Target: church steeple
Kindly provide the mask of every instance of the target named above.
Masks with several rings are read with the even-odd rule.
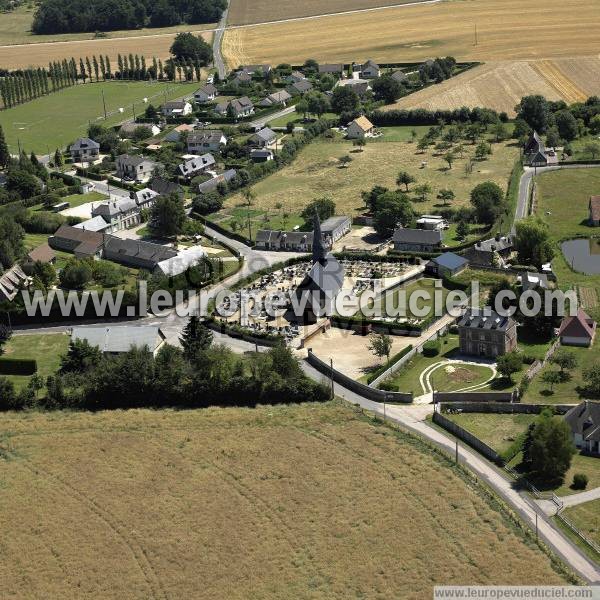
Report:
[[[317,211],[315,211],[314,221],[313,244],[313,254],[312,252],[313,264],[318,262],[323,265],[325,264],[326,260],[326,251],[323,245],[323,241],[319,216]]]

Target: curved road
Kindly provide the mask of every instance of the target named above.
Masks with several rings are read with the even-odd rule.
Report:
[[[228,0],[226,9],[223,11],[221,19],[217,27],[214,31],[213,42],[213,62],[214,66],[217,70],[220,80],[226,79],[227,71],[222,55],[222,42],[226,26],[229,9],[229,2]]]

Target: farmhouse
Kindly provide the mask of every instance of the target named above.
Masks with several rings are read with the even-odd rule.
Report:
[[[178,165],[178,174],[185,178],[189,179],[204,172],[212,167],[215,167],[216,163],[214,156],[209,153],[187,160]]]
[[[600,226],[600,195],[592,195],[589,200],[589,225],[596,227]]]
[[[197,265],[206,255],[206,253],[201,246],[197,245],[180,251],[176,256],[167,259],[158,263],[156,271],[166,276],[174,277],[183,273],[193,266]]]
[[[234,99],[230,101],[217,104],[215,108],[215,112],[223,116],[232,114],[234,118],[243,118],[252,115],[254,112],[254,106],[251,100],[246,95],[237,99]]]
[[[435,252],[442,246],[442,234],[440,230],[427,230],[399,228],[394,233],[392,239],[394,246],[394,250],[402,252],[410,251],[417,252]]]
[[[334,75],[340,77],[344,74],[344,64],[323,64],[318,66],[318,70],[319,74],[329,74]]]
[[[517,345],[517,326],[515,321],[509,317],[501,316],[489,308],[482,310],[478,309],[468,310],[458,322],[460,353],[466,355],[482,356],[492,358],[502,355],[515,349]]]
[[[348,125],[347,130],[347,139],[363,139],[367,137],[371,137],[374,131],[374,127],[372,123],[368,120],[366,116],[361,116],[354,120]]]
[[[173,249],[165,246],[137,240],[127,239],[122,239],[109,235],[104,236],[104,258],[126,266],[153,271],[159,263],[177,256],[177,252]]]
[[[56,262],[56,254],[48,244],[49,243],[44,243],[32,250],[27,254],[27,258],[28,262],[33,263],[35,262],[48,263],[52,264]]]
[[[141,216],[140,209],[134,199],[127,198],[116,200],[109,200],[95,205],[92,210],[92,217],[101,217],[109,226],[106,232],[112,233],[133,227],[141,222]]]
[[[496,237],[478,242],[473,246],[467,249],[463,254],[469,261],[472,265],[489,266],[494,266],[496,259],[496,255],[499,259],[504,260],[508,258],[514,249],[514,244],[513,239],[509,236],[503,236],[497,235]]]
[[[237,174],[236,169],[229,169],[220,175],[202,183],[198,185],[198,194],[205,194],[216,191],[220,184],[226,184],[230,182]]]
[[[250,145],[260,148],[266,148],[270,146],[277,140],[277,136],[275,132],[269,128],[265,127],[251,136],[248,141]]]
[[[253,162],[256,163],[268,162],[274,160],[274,154],[272,150],[259,148],[255,148],[250,150],[250,157]]]
[[[73,163],[93,162],[99,159],[100,144],[89,138],[79,138],[69,147],[69,149]]]
[[[200,104],[208,102],[214,100],[219,93],[216,87],[212,84],[208,84],[198,89],[194,94],[194,99],[196,103]]]
[[[313,245],[313,232],[289,231],[259,230],[256,235],[256,248],[264,250],[275,250],[305,252],[311,252]]]
[[[567,316],[563,318],[559,330],[559,336],[561,345],[565,345],[589,347],[593,342],[596,330],[596,322],[580,308],[575,316]]]
[[[334,216],[329,218],[321,224],[321,229],[323,240],[326,246],[330,247],[338,240],[345,235],[351,230],[352,222],[350,217],[346,216]]]
[[[31,280],[23,271],[19,265],[14,265],[0,276],[0,302],[9,301],[7,302],[12,302],[20,290],[29,286],[31,282]]]
[[[187,149],[190,154],[200,154],[208,152],[218,152],[222,145],[227,145],[227,138],[221,130],[201,130],[189,134],[187,140]]]
[[[147,182],[150,178],[154,170],[159,164],[142,156],[124,154],[116,158],[116,176],[121,179],[139,182]]]
[[[559,163],[558,159],[553,149],[546,149],[544,143],[537,132],[534,131],[525,146],[524,153],[524,161],[526,165],[533,167],[541,167]]]
[[[48,243],[52,249],[72,253],[79,258],[97,258],[101,257],[103,248],[104,238],[102,234],[94,231],[90,231],[66,225],[62,225],[48,240]]]
[[[166,338],[159,326],[136,326],[92,327],[87,326],[83,327],[73,327],[71,334],[71,340],[87,341],[91,347],[98,347],[104,354],[116,354],[125,353],[134,348],[147,348],[154,356],[165,342]]]
[[[281,105],[286,107],[286,103],[293,97],[286,90],[282,90],[277,92],[271,93],[258,103],[258,106],[267,108],[273,106]]]
[[[194,126],[190,124],[185,124],[185,123],[177,126],[164,137],[164,140],[168,142],[180,142],[182,134],[188,134],[194,130]]]
[[[155,192],[159,195],[163,195],[176,194],[182,199],[184,198],[184,190],[180,185],[158,177],[153,177],[149,183],[150,189]]]
[[[287,88],[289,93],[294,96],[302,95],[312,90],[313,86],[311,82],[305,79],[297,81],[292,84]]]
[[[174,117],[187,116],[192,114],[192,106],[189,102],[185,101],[171,101],[165,103],[162,107],[162,112],[165,117]]]
[[[600,455],[600,403],[586,400],[571,409],[563,416],[570,428],[573,438],[574,445],[586,453],[596,455]]]
[[[376,78],[381,75],[381,70],[378,64],[377,64],[372,60],[370,59],[360,67],[360,74],[361,78],[367,79]]]
[[[440,277],[444,278],[453,276],[464,270],[468,265],[468,260],[452,252],[446,252],[432,260],[433,266],[433,271]]]

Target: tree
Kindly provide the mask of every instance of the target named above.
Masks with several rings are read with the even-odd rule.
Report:
[[[374,334],[370,336],[370,342],[368,348],[374,355],[380,358],[386,357],[389,364],[389,358],[392,348],[393,343],[392,338],[388,335],[384,333],[380,333],[378,334]]]
[[[361,196],[366,206],[371,213],[375,212],[378,199],[384,194],[389,191],[388,188],[376,185],[369,191],[362,191]]]
[[[432,192],[432,189],[429,183],[425,182],[425,183],[419,185],[414,188],[414,191],[419,201],[424,202],[427,198]]]
[[[544,264],[551,261],[555,253],[555,248],[550,236],[548,225],[539,217],[533,215],[524,219],[517,221],[515,225],[516,232],[515,241],[515,247],[519,256],[519,260],[521,264],[533,264],[539,268]]]
[[[588,143],[584,146],[583,150],[585,154],[591,156],[591,157],[594,161],[599,154],[600,156],[600,144],[599,144],[595,142],[591,142],[589,143]]]
[[[571,351],[565,348],[560,348],[554,353],[550,359],[551,363],[556,365],[560,368],[560,372],[563,381],[568,374],[567,371],[571,371],[577,367],[578,361],[576,355]]]
[[[399,188],[403,184],[405,187],[405,191],[408,192],[410,184],[415,183],[416,179],[406,171],[400,171],[396,179],[396,183]]]
[[[175,237],[180,234],[187,217],[185,211],[183,200],[175,193],[158,197],[150,210],[150,218],[148,226],[151,232],[155,235],[166,238]]]
[[[103,354],[97,346],[91,346],[87,340],[72,339],[69,344],[67,354],[61,357],[60,368],[60,373],[82,373],[96,367],[102,360]]]
[[[362,151],[363,153],[365,147],[367,143],[365,138],[359,138],[353,141],[353,146],[357,147],[361,153]]]
[[[388,104],[394,103],[402,94],[402,85],[392,77],[387,74],[374,80],[372,84],[373,93],[376,100],[381,100]]]
[[[554,147],[558,146],[561,142],[559,133],[557,127],[552,127],[547,130],[546,139],[546,145],[549,147]]]
[[[305,95],[304,100],[307,102],[308,112],[319,117],[330,109],[330,104],[328,98],[322,92],[312,91]]]
[[[9,150],[2,127],[0,124],[0,168],[6,168],[10,163],[10,159],[11,159]]]
[[[443,201],[445,206],[446,206],[452,202],[455,198],[455,196],[454,192],[450,189],[444,189],[440,189],[438,193],[437,198],[442,200]]]
[[[353,160],[351,156],[349,155],[344,155],[339,158],[340,165],[341,163],[342,168],[347,168],[352,161]]]
[[[456,155],[454,151],[448,151],[444,156],[444,160],[448,165],[449,169],[452,169],[452,165],[456,159]]]
[[[396,192],[386,192],[379,197],[376,203],[374,217],[374,228],[379,235],[386,238],[391,236],[398,226],[408,227],[414,223],[414,213],[411,202],[406,194],[397,190]]]
[[[212,59],[212,47],[199,36],[195,36],[191,33],[178,33],[169,51],[177,61],[186,60],[190,60],[203,66],[207,65]]]
[[[497,369],[499,373],[510,381],[512,381],[512,375],[521,369],[523,360],[521,354],[515,351],[511,351],[498,357],[497,362]]]
[[[296,112],[303,115],[303,117],[306,121],[306,117],[309,111],[309,108],[308,103],[306,100],[302,99],[303,100],[298,101],[295,108]]]
[[[10,328],[3,324],[0,324],[0,355],[4,354],[4,348],[5,344],[9,341],[12,336],[12,332]]]
[[[492,225],[500,215],[505,211],[505,198],[502,189],[495,183],[491,181],[487,181],[478,185],[471,191],[470,200],[475,210],[475,214],[476,218],[479,223]]]
[[[13,410],[17,408],[16,403],[17,396],[15,390],[13,382],[5,377],[0,377],[0,410]]]
[[[191,316],[183,331],[180,341],[185,359],[189,361],[193,361],[198,357],[200,353],[209,349],[213,341],[213,333],[208,327],[201,322],[198,316]]]
[[[492,154],[491,145],[485,141],[481,141],[477,146],[475,150],[475,158],[479,160],[484,160],[488,156]]]
[[[223,199],[221,195],[214,192],[197,196],[193,199],[192,207],[194,212],[204,216],[219,211],[223,206]]]
[[[55,150],[54,159],[54,163],[55,167],[61,167],[64,163],[63,159],[62,154],[58,148]]]
[[[301,216],[306,224],[312,224],[316,212],[319,216],[319,220],[323,221],[335,215],[336,206],[334,201],[330,197],[324,196],[314,200],[305,207],[301,213]]]
[[[92,279],[92,271],[91,267],[87,261],[75,258],[71,258],[60,272],[59,279],[61,286],[68,289],[83,289],[88,282]]]
[[[466,221],[462,220],[458,222],[456,230],[456,236],[459,240],[463,240],[466,239],[469,234],[470,230],[469,224]]]
[[[542,377],[542,381],[550,386],[550,392],[553,392],[553,386],[556,384],[561,382],[562,378],[560,372],[552,370],[547,370]]]
[[[498,122],[492,128],[492,132],[495,137],[496,144],[509,138],[508,129],[504,123]]]
[[[583,380],[586,397],[595,398],[600,398],[600,364],[596,362],[583,371]]]
[[[561,480],[570,467],[572,457],[576,451],[573,443],[571,429],[563,417],[553,416],[550,411],[545,410],[539,415],[529,433],[527,442],[524,447],[524,461],[529,471],[539,478],[548,482]]]
[[[334,89],[331,100],[331,108],[336,114],[349,113],[354,113],[360,108],[360,99],[357,93],[349,86],[339,86]]]
[[[545,133],[548,128],[552,123],[552,117],[548,101],[542,95],[531,95],[523,97],[519,104],[515,108],[518,117],[526,122],[531,128],[539,133]]]
[[[555,115],[556,127],[561,138],[567,141],[571,141],[577,138],[578,132],[578,125],[576,119],[570,110],[566,109],[557,112]]]

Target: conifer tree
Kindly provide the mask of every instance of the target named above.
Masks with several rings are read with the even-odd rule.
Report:
[[[3,130],[0,124],[0,167],[6,168],[10,163],[10,153],[5,138]]]

